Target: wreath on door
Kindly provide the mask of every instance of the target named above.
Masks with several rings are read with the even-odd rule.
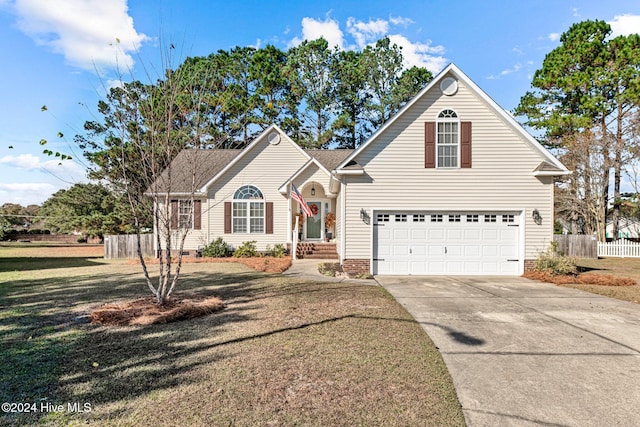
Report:
[[[318,213],[319,209],[317,205],[313,203],[309,205],[309,207],[311,211],[314,216]]]

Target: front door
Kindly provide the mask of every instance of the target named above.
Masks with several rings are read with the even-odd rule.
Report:
[[[322,235],[322,206],[321,202],[309,202],[307,203],[311,210],[314,215],[311,217],[307,217],[305,222],[306,224],[306,238],[310,240],[321,239]]]

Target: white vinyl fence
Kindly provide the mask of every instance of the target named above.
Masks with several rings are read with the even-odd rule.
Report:
[[[633,242],[625,239],[621,239],[611,242],[598,242],[598,256],[605,257],[636,257],[640,258],[640,243]]]

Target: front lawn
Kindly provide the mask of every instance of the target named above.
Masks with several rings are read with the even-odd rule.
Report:
[[[129,327],[104,327],[85,323],[89,309],[107,302],[148,295],[138,265],[97,258],[63,258],[20,261],[21,254],[2,252],[8,249],[0,246],[0,349],[0,397],[3,402],[36,403],[38,412],[27,414],[0,413],[0,425],[19,425],[43,423],[57,425],[96,423],[102,425],[398,425],[464,425],[464,419],[451,380],[439,353],[419,325],[380,287],[349,284],[314,282],[257,272],[239,264],[185,264],[180,289],[201,295],[221,297],[228,308],[216,314],[175,323]],[[40,410],[65,406],[63,411]]]
[[[604,274],[624,278],[630,278],[640,284],[640,258],[600,258],[598,259],[576,258],[577,264],[581,270],[599,274]],[[589,292],[627,301],[640,304],[640,285],[630,286],[608,286],[594,285],[568,284],[563,286],[583,290]]]

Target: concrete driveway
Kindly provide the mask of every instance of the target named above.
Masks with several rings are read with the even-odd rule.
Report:
[[[640,305],[516,277],[413,277],[377,276],[376,280],[404,306],[423,327],[439,349],[450,372],[469,426],[640,426]]]

